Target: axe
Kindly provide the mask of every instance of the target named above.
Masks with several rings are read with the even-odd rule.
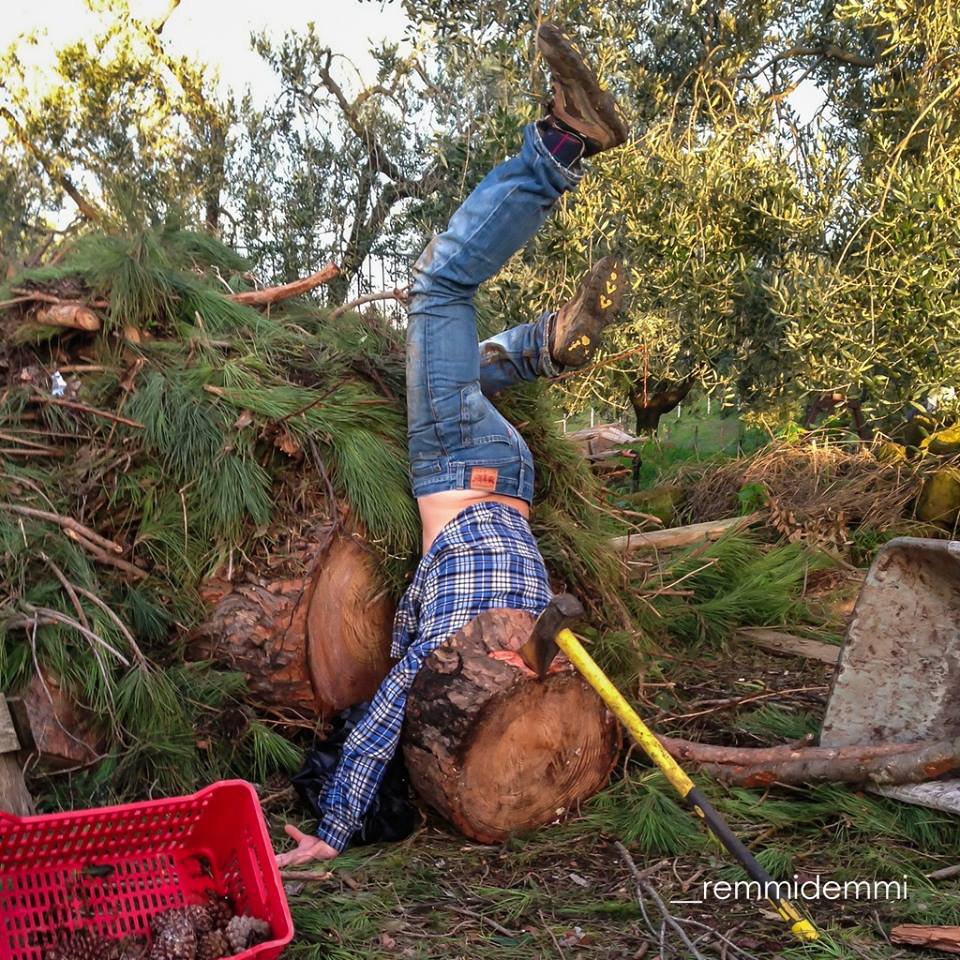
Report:
[[[542,682],[557,652],[562,650],[580,673],[625,726],[647,755],[663,773],[679,795],[682,803],[703,819],[710,831],[741,864],[752,880],[758,882],[762,894],[799,940],[806,941],[819,940],[819,934],[813,923],[802,916],[789,900],[779,896],[779,885],[763,868],[744,844],[733,834],[732,830],[589,655],[570,629],[585,613],[580,602],[570,594],[561,594],[554,597],[538,618],[530,638],[517,653]]]

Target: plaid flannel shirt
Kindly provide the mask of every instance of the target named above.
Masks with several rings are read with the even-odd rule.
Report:
[[[395,615],[391,655],[400,658],[378,689],[367,712],[346,741],[340,762],[322,800],[324,815],[317,834],[337,850],[345,849],[374,798],[387,766],[399,743],[407,695],[419,668],[430,652],[485,609],[512,608],[539,614],[552,597],[545,566],[527,520],[517,510],[490,500],[470,506],[445,526],[422,559]]]

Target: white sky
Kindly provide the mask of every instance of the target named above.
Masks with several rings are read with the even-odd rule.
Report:
[[[397,1],[385,4],[377,0],[183,0],[170,17],[162,33],[173,52],[210,65],[219,72],[222,87],[239,93],[248,86],[260,104],[275,96],[280,88],[275,74],[250,48],[250,34],[264,30],[278,39],[289,30],[296,30],[313,21],[322,40],[335,51],[344,54],[357,66],[361,76],[354,78],[343,63],[339,73],[348,89],[373,79],[374,63],[368,52],[371,45],[387,38],[399,41],[408,23]],[[93,33],[97,22],[83,0],[0,0],[0,49],[5,49],[22,33],[35,30],[41,34],[40,44],[30,59],[38,65],[48,63],[54,51],[62,45]],[[808,80],[789,99],[804,123],[820,105],[824,95]],[[150,22],[167,10],[168,0],[130,0],[131,10]]]
[[[264,30],[279,39],[287,30],[296,30],[313,21],[322,40],[335,51],[345,54],[358,66],[365,79],[371,79],[374,66],[368,52],[370,45],[386,38],[400,40],[407,23],[398,1],[384,6],[377,0],[362,3],[357,0],[182,0],[164,27],[163,38],[172,51],[209,64],[218,70],[223,84],[239,92],[249,85],[256,99],[261,102],[276,94],[279,88],[272,70],[250,49],[249,34]],[[54,51],[64,44],[92,34],[98,21],[82,0],[0,0],[0,49],[5,49],[22,33],[35,30],[42,32],[40,44],[31,60],[39,64],[48,62]],[[134,14],[151,22],[168,8],[167,0],[129,0]]]

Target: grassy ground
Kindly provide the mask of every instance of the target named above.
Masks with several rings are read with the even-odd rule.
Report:
[[[765,904],[704,899],[703,882],[742,878],[737,867],[700,830],[693,817],[679,808],[661,777],[632,754],[609,787],[570,818],[494,848],[468,842],[431,816],[407,842],[355,849],[333,864],[330,879],[288,886],[299,933],[291,954],[305,960],[361,960],[392,955],[413,958],[533,958],[694,956],[663,923],[649,896],[642,905],[614,841],[624,842],[640,868],[705,957],[874,958],[918,957],[926,954],[887,943],[888,931],[897,923],[960,923],[960,891],[956,880],[930,882],[923,874],[960,861],[960,823],[954,818],[838,786],[759,792],[703,783],[714,803],[778,879],[906,882],[906,898],[813,902],[808,909],[824,934],[819,944],[799,946]],[[724,644],[712,649],[666,651],[654,657],[632,697],[659,731],[706,741],[760,746],[802,737],[819,727],[832,669],[817,662],[771,656],[748,646]],[[281,797],[269,811],[277,835],[288,811]]]

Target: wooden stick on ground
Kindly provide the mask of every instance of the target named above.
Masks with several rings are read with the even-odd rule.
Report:
[[[82,546],[96,560],[107,565],[113,566],[138,580],[148,577],[147,571],[121,558],[102,549],[75,531],[69,529],[64,531],[67,537]]]
[[[808,638],[798,637],[788,633],[761,627],[745,627],[736,631],[734,638],[745,641],[777,655],[795,656],[819,661],[832,666],[836,664],[839,658],[840,650],[839,646]]]
[[[335,874],[330,871],[324,871],[320,872],[312,871],[294,871],[280,870],[280,880],[292,882],[322,882],[334,878]]]
[[[33,800],[25,784],[21,767],[17,755],[21,747],[5,698],[0,693],[0,808],[16,815],[24,816],[34,813]]]
[[[912,924],[902,924],[893,928],[890,933],[890,938],[893,943],[899,943],[920,946],[953,954],[960,954],[960,926],[931,926]]]
[[[759,514],[752,514],[747,516],[730,518],[649,532],[636,533],[610,539],[609,545],[613,550],[623,553],[633,553],[647,551],[667,550],[719,539],[725,533],[746,527],[756,522],[759,518]]]
[[[316,273],[284,285],[228,295],[226,298],[242,304],[253,306],[264,306],[302,295],[318,286],[329,282],[340,274],[340,268],[331,262]]]

